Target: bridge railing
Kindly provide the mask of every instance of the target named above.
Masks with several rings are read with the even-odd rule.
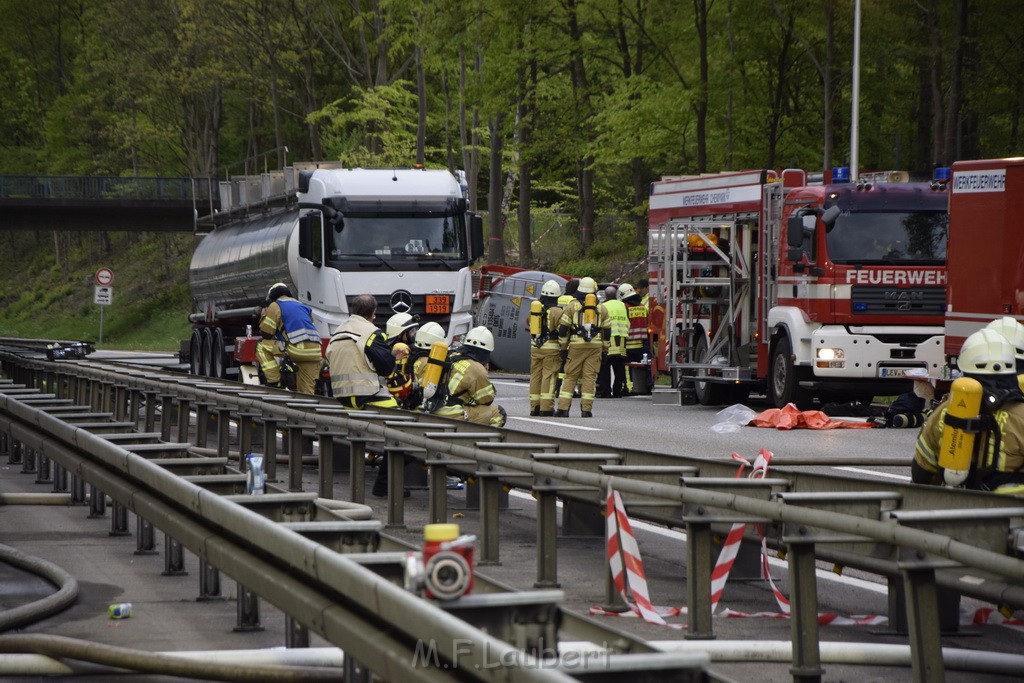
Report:
[[[15,176],[0,176],[0,199],[66,199],[89,200],[132,199],[175,201],[208,201],[217,188],[217,183],[204,178],[134,177],[102,176],[49,176],[37,175]]]

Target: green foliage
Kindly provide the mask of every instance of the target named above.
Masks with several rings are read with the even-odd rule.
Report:
[[[392,84],[367,88],[355,88],[352,98],[336,101],[309,116],[310,122],[320,123],[325,152],[329,158],[341,160],[349,167],[361,166],[374,167],[394,165],[405,166],[415,157],[416,129],[416,97],[409,82],[400,80]]]

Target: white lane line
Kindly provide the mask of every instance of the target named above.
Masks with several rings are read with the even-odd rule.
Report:
[[[521,387],[528,386],[528,382],[516,382],[512,381],[492,380],[491,383],[495,385],[500,385]]]
[[[507,419],[514,420],[518,420],[562,427],[591,431],[604,431],[599,428],[576,425],[560,421],[552,421],[529,418],[511,416]]]
[[[911,478],[905,475],[901,475],[893,473],[881,472],[854,467],[842,466],[836,466],[834,469],[869,475],[885,478],[895,479],[906,482],[910,482]],[[905,464],[894,462],[894,466],[901,466]]]

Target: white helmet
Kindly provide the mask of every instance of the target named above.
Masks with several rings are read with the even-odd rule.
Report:
[[[617,299],[621,301],[628,298],[633,297],[636,293],[634,288],[631,284],[627,283],[623,283],[618,289],[617,294]]]
[[[418,324],[409,313],[401,312],[403,313],[396,313],[389,318],[386,324],[386,334],[389,339],[396,339],[400,334],[406,330],[417,326]]]
[[[278,282],[271,286],[268,291],[267,298],[268,301],[274,301],[281,296],[292,297],[289,286],[284,283]]]
[[[991,321],[984,329],[993,330],[1002,335],[1015,349],[1015,355],[1018,360],[1024,360],[1024,325],[1012,317],[1007,316]]]
[[[958,361],[958,365],[961,371],[969,375],[995,375],[1016,374],[1016,361],[1013,346],[999,333],[990,329],[982,329],[970,335],[965,341],[961,349]]]
[[[558,297],[562,295],[562,289],[558,282],[552,279],[545,282],[541,290],[541,296],[548,297]]]
[[[596,281],[590,277],[584,277],[581,279],[577,292],[584,294],[596,293],[597,287]]]
[[[494,342],[493,335],[487,327],[483,326],[479,326],[470,330],[464,341],[465,345],[481,348],[489,352],[494,350]]]
[[[416,332],[414,346],[419,349],[430,350],[433,344],[438,341],[444,342],[446,338],[444,329],[437,322],[427,322]]]

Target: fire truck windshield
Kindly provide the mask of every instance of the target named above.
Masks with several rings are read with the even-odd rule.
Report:
[[[836,264],[884,265],[889,264],[940,265],[945,264],[948,216],[945,211],[910,211],[904,212],[844,211],[826,233],[826,246],[829,259]]]
[[[329,264],[341,270],[363,270],[373,266],[382,269],[408,269],[414,260],[418,267],[428,268],[435,264],[438,268],[455,269],[464,265],[467,259],[464,214],[453,212],[431,212],[423,213],[395,212],[345,213],[342,227],[327,229],[327,256]]]

